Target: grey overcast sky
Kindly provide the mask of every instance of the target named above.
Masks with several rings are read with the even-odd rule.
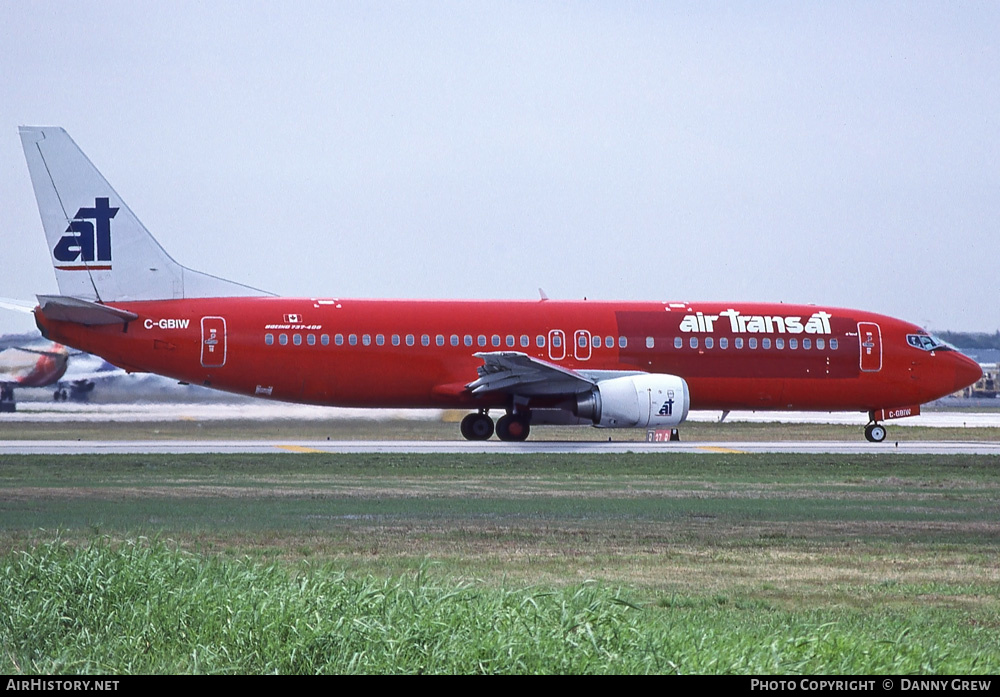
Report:
[[[2,226],[0,296],[28,299],[56,289],[16,126],[63,125],[173,257],[185,265],[286,295],[348,297],[537,298],[541,286],[551,298],[786,301],[858,307],[899,316],[934,330],[997,331],[1000,316],[1000,2],[335,2],[130,2],[0,2],[0,211]]]

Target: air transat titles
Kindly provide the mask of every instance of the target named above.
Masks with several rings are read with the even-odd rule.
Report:
[[[728,317],[730,331],[734,334],[744,333],[811,334],[831,334],[830,320],[832,315],[824,311],[817,311],[805,320],[800,316],[760,315],[743,315],[736,309],[727,309],[716,315],[707,315],[701,312],[691,315],[686,315],[682,320],[679,327],[681,332],[715,333],[715,322]]]

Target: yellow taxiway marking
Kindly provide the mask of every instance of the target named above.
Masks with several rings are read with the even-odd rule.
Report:
[[[720,447],[710,446],[698,446],[698,449],[707,451],[712,452],[722,453],[741,454],[746,454],[746,451],[739,450]]]
[[[293,452],[302,453],[321,453],[326,452],[321,450],[302,446],[290,445],[276,445],[275,447],[289,451]]]

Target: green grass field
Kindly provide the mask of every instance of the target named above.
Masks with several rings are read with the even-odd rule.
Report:
[[[0,458],[0,533],[5,550],[0,605],[11,609],[0,621],[0,671],[11,673],[138,672],[439,672],[710,673],[995,673],[1000,667],[1000,458],[963,456],[701,455],[369,455],[277,454],[253,456],[8,456]]]

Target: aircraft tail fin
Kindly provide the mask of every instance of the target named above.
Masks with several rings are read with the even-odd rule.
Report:
[[[189,269],[173,260],[143,225],[63,128],[55,127],[20,127],[19,131],[61,295],[97,302],[264,295],[270,293]]]

